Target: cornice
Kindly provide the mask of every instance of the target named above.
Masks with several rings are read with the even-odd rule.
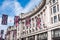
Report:
[[[36,14],[40,11],[41,11],[44,6],[45,6],[46,2],[46,0],[42,0],[42,2],[37,6],[39,7],[36,7],[33,11],[28,13],[29,14],[24,15],[23,13],[23,16],[21,15],[22,16],[21,19],[22,20],[26,19],[27,17],[31,17]]]

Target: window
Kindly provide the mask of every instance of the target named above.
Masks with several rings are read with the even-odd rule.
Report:
[[[51,15],[52,13],[52,7],[51,9]]]
[[[35,40],[35,36],[31,36],[27,38],[29,39],[27,40]]]
[[[26,29],[28,29],[28,26],[26,26]]]
[[[55,1],[57,0],[53,0],[53,3],[57,2]]]
[[[37,36],[37,40],[41,40],[41,37],[39,33]]]
[[[58,19],[60,22],[60,14],[58,14]]]
[[[26,31],[27,33],[28,35],[28,31]]]
[[[37,28],[36,26],[36,30],[39,30]]]
[[[57,11],[59,11],[59,5],[57,5]]]
[[[31,32],[31,30],[29,29],[30,34]]]
[[[57,16],[54,16],[54,23],[57,22]]]
[[[25,29],[24,25],[23,27],[23,31]]]
[[[26,40],[26,38],[22,38],[21,40]]]
[[[34,29],[31,30],[34,32]]]
[[[53,13],[56,13],[56,6],[54,6],[53,9]]]
[[[53,31],[54,33],[54,37],[60,37],[60,29],[57,29]]]
[[[58,37],[58,31],[56,32],[55,30],[55,37]]]

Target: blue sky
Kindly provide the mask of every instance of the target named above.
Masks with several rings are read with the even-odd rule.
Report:
[[[14,22],[14,17],[15,15],[19,15],[21,13],[26,13],[30,11],[34,8],[36,7],[34,6],[38,6],[41,1],[42,0],[0,0],[0,30],[3,29],[5,30],[4,34],[6,31],[6,29],[9,28],[7,27],[11,25],[11,26],[15,24],[13,24]],[[1,25],[2,15],[3,14],[7,14],[8,16],[8,25]],[[12,22],[9,21],[12,20]],[[27,10],[28,10],[28,11],[27,12]]]

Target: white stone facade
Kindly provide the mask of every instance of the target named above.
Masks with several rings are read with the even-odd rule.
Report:
[[[60,35],[60,32],[59,32],[60,31],[60,0],[42,0],[41,4],[37,8],[35,8],[35,10],[33,10],[33,11],[27,14],[23,14],[22,15],[21,14],[19,15],[21,19],[21,20],[20,19],[19,26],[17,27],[17,38],[18,40],[55,40],[56,37],[56,40],[60,40],[60,36],[59,35]],[[37,28],[37,26],[36,26],[37,24],[36,24],[36,17],[40,18],[41,19],[41,22],[40,22],[41,23],[40,26],[41,28]],[[30,27],[27,28],[26,26],[26,18],[29,17],[32,20],[30,21]],[[57,37],[55,35],[57,35]],[[41,7],[41,8],[40,7]],[[40,8],[40,9],[39,8]],[[38,10],[38,11],[37,10]]]
[[[16,36],[17,33],[16,28],[12,26],[11,26],[7,28],[7,31],[5,36],[5,40],[17,40],[17,34]]]

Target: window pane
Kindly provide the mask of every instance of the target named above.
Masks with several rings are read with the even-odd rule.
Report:
[[[58,19],[60,22],[60,14],[58,14]]]
[[[57,22],[57,16],[54,16],[54,23]]]
[[[55,0],[53,0],[53,3],[55,3]]]
[[[58,37],[58,33],[55,32],[55,37]]]
[[[59,11],[59,5],[57,5],[57,11]]]
[[[56,13],[56,6],[54,6],[53,9],[53,13]]]
[[[51,31],[52,39],[54,36],[54,31]]]
[[[60,30],[59,32],[59,38],[60,36]]]
[[[39,40],[39,35],[37,35],[37,40]]]
[[[52,13],[52,7],[51,9],[51,15]]]

